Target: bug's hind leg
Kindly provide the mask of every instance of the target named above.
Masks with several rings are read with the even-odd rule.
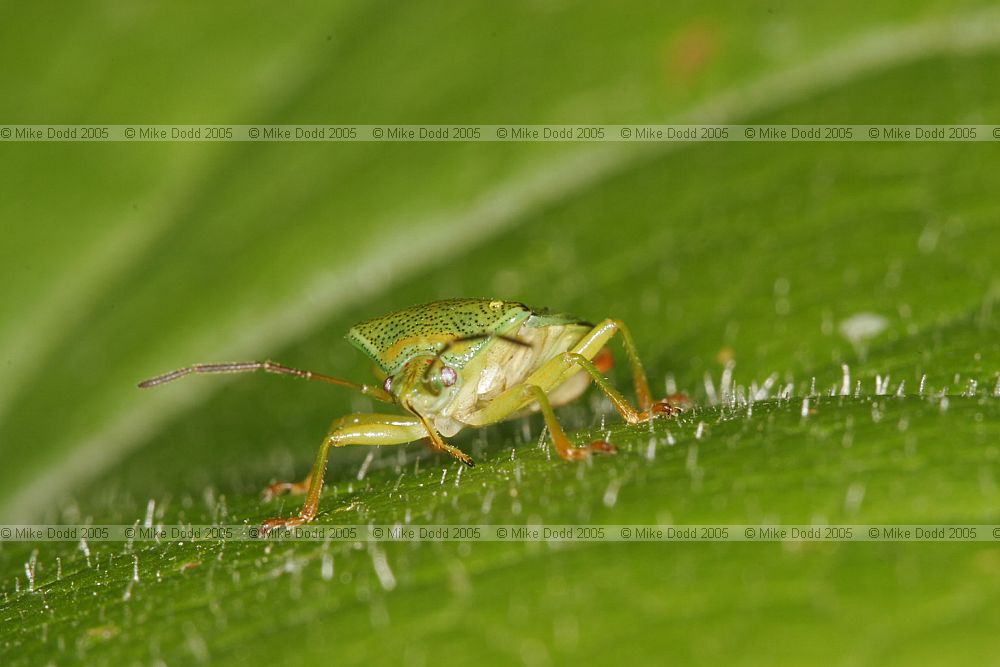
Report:
[[[640,409],[636,409],[601,373],[597,367],[588,359],[580,354],[571,352],[566,354],[567,360],[583,368],[592,378],[595,384],[609,399],[617,410],[628,423],[634,424],[647,421],[659,415],[674,416],[682,412],[681,408],[674,404],[673,397],[653,401],[640,395]]]
[[[659,400],[653,400],[644,367],[639,356],[637,347],[627,326],[620,320],[610,320],[620,335],[631,369],[639,410],[634,412],[640,417],[638,421],[645,421],[660,415],[674,416],[693,404],[685,394],[675,394]],[[595,356],[590,365],[580,364],[594,379],[599,388],[606,393],[627,421],[631,421],[619,405],[629,403],[616,391],[617,398],[610,393],[611,386],[602,374],[608,370],[601,362],[602,360]],[[586,360],[586,355],[580,355]]]
[[[544,391],[536,385],[526,384],[523,388],[527,395],[537,401],[551,436],[557,452],[564,460],[571,461],[586,459],[594,452],[614,454],[617,450],[614,446],[603,440],[595,441],[583,447],[577,447],[572,444],[557,419],[554,411]]]

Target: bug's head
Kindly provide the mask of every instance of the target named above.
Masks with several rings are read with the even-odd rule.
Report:
[[[448,403],[457,392],[461,383],[461,378],[458,370],[448,365],[438,356],[419,356],[412,359],[396,374],[386,377],[383,388],[395,397],[400,404],[413,406],[420,413],[430,413]]]

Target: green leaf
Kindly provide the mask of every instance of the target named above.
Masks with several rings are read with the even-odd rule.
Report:
[[[361,380],[369,366],[341,337],[353,322],[413,303],[454,296],[491,295],[629,323],[658,393],[673,383],[699,406],[678,419],[626,428],[597,395],[559,411],[577,442],[610,434],[620,453],[576,466],[556,460],[536,418],[512,421],[454,438],[479,464],[469,471],[418,446],[334,452],[318,522],[345,523],[991,523],[1000,517],[998,474],[1000,332],[995,143],[855,143],[553,144],[4,144],[0,219],[13,221],[0,250],[0,349],[6,351],[0,393],[0,520],[122,522],[255,522],[295,510],[297,498],[262,504],[257,493],[272,480],[304,476],[329,420],[370,406],[343,391],[273,377],[195,378],[152,392],[138,392],[135,381],[190,362],[263,357]],[[1000,552],[993,544],[446,543],[106,544],[0,543],[0,660],[3,664],[255,662],[646,662],[650,655],[686,663],[843,661],[903,664],[978,660],[997,634]],[[778,123],[982,123],[1000,112],[1000,21],[994,11],[930,4],[888,10],[868,4],[826,10],[745,8],[741,20],[695,6],[636,10],[525,5],[520,15],[489,7],[350,5],[234,15],[202,10],[138,10],[127,16],[57,15],[3,26],[4,61],[45,43],[47,58],[3,72],[4,88],[25,91],[0,101],[4,122],[531,123],[675,120]],[[705,54],[702,65],[682,57],[695,46]],[[628,386],[621,362],[613,379]]]

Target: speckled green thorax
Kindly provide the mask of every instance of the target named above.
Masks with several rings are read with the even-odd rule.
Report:
[[[362,322],[351,328],[347,335],[349,341],[372,358],[388,375],[394,375],[413,357],[423,355],[435,355],[454,339],[485,334],[514,335],[521,325],[530,319],[529,326],[572,320],[568,316],[547,316],[519,302],[485,299],[452,299],[414,306],[377,318]],[[497,340],[484,338],[455,345],[442,356],[444,363],[460,369],[486,346]]]

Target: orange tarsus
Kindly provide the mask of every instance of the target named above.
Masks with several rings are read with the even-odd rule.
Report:
[[[265,503],[273,500],[278,497],[287,493],[296,495],[306,493],[308,490],[311,480],[311,473],[303,480],[299,482],[277,482],[270,485],[263,491],[262,498]]]
[[[674,393],[660,400],[674,408],[678,408],[681,410],[689,409],[694,407],[694,401],[684,393]]]

